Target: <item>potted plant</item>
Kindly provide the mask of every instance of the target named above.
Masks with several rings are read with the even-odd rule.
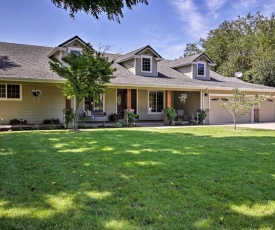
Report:
[[[32,89],[31,93],[33,97],[38,97],[42,95],[42,91],[37,89]]]
[[[170,107],[171,108],[165,108],[164,111],[164,121],[166,125],[173,125],[173,123],[175,119],[177,116],[176,110],[174,108]]]
[[[204,121],[206,117],[206,115],[205,111],[202,111],[198,116],[198,123],[200,124],[204,124]]]

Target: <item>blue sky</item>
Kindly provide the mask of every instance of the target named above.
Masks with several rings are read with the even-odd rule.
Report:
[[[74,19],[69,17],[69,12],[55,7],[50,0],[1,0],[0,5],[0,41],[53,47],[76,35],[80,36],[84,41],[89,42],[97,49],[101,45],[112,45],[112,52],[121,52],[126,53],[138,48],[149,44],[161,55],[165,58],[174,59],[182,55],[186,44],[198,41],[200,37],[205,37],[210,30],[216,28],[225,20],[233,20],[239,15],[244,16],[248,13],[262,12],[266,16],[270,16],[275,10],[275,0],[149,0],[149,6],[140,4],[134,7],[133,10],[124,9],[124,19],[121,20],[121,24],[107,20],[105,14],[98,21],[91,16],[79,12]]]

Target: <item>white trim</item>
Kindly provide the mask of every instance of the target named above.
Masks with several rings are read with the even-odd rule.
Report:
[[[141,60],[140,58],[141,66],[141,72],[144,73],[152,73],[152,56],[145,55],[141,55]],[[143,68],[143,59],[146,59],[144,58],[149,59],[150,59],[150,71],[144,71]]]
[[[150,96],[149,98],[150,92],[163,92],[163,109],[165,108],[165,104],[166,100],[165,99],[166,97],[165,90],[150,90],[150,89],[146,92],[148,92],[147,95],[148,95],[147,98],[147,103],[148,101],[147,106],[147,114],[162,114],[162,112],[150,112],[149,110]]]
[[[115,113],[117,114],[117,88],[116,87],[116,91],[115,102],[115,109],[116,107],[115,111],[116,111]]]
[[[0,82],[0,84],[5,85],[5,93],[6,97],[5,98],[1,98],[0,96],[0,101],[22,101],[22,94],[23,96],[22,91],[22,84],[16,84],[4,83]],[[21,98],[7,98],[8,93],[7,91],[7,87],[8,89],[7,85],[18,85],[19,87],[19,92],[20,90],[19,95],[20,93],[19,97]]]
[[[206,62],[198,61],[197,64],[197,74],[196,72],[197,77],[206,77]],[[199,67],[198,69],[199,64],[203,64],[204,66],[204,75],[199,75],[198,73]]]
[[[134,58],[134,75],[136,75],[136,58]]]
[[[102,94],[102,98],[103,108],[103,113],[105,113],[105,94],[106,93]]]
[[[254,117],[255,113],[254,115],[254,106],[251,110],[251,114],[250,112],[251,118],[251,123],[254,123],[255,122]]]
[[[135,54],[138,55],[139,55],[139,54],[144,52],[145,51],[149,49],[154,55],[160,58],[162,57],[149,47],[147,47],[147,48],[142,50]]]
[[[201,88],[200,95],[200,99],[201,97],[200,102],[200,106],[201,108],[199,109],[203,110],[203,98],[204,100],[202,90]]]
[[[67,80],[65,79],[56,80],[52,79],[49,80],[45,79],[41,79],[25,78],[13,78],[5,77],[1,77],[0,80],[2,81],[15,82],[13,81],[20,82],[33,82],[31,83],[35,82],[48,83],[53,83],[57,84],[59,83],[63,83]]]

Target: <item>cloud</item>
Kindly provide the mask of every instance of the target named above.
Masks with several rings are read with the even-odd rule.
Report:
[[[170,0],[169,3],[176,8],[175,9],[175,10],[179,16],[179,20],[184,23],[183,24],[183,29],[189,34],[198,39],[198,38],[203,37],[206,35],[209,30],[208,26],[207,25],[207,20],[204,15],[202,15],[199,11],[198,7],[196,6],[192,0]]]
[[[207,2],[206,0],[206,5],[208,9],[209,13],[207,14],[209,15],[215,19],[217,19],[219,17],[220,13],[218,11],[224,6],[227,1],[228,0],[208,0]]]

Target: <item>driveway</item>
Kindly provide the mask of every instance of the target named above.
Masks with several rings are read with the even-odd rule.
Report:
[[[258,123],[249,123],[241,124],[237,124],[237,128],[240,127],[252,128],[261,129],[275,130],[275,122],[262,122]],[[233,128],[233,124],[222,124],[228,126],[232,126]]]

